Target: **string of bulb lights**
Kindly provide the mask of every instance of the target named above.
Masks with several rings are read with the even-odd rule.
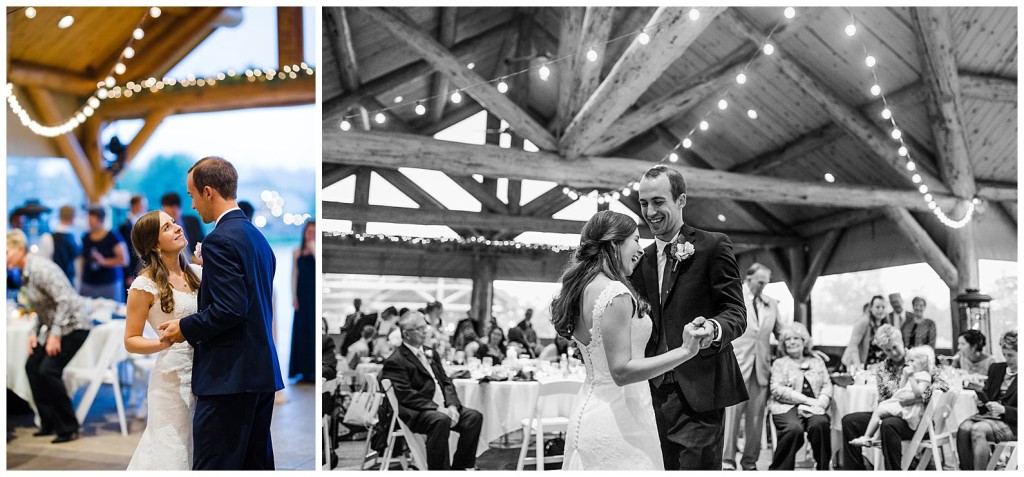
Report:
[[[922,198],[941,223],[950,228],[959,229],[969,223],[981,199],[974,197],[968,204],[964,216],[958,220],[951,219],[937,204],[917,168],[879,82],[877,71],[878,63],[876,58],[870,54],[864,41],[858,36],[865,56],[864,64],[869,68],[873,82],[869,90],[872,96],[880,97],[884,106],[880,116],[891,124],[890,137],[900,145],[895,151],[897,155],[905,160],[905,167]],[[709,131],[711,125],[709,119],[714,112],[727,110],[730,106],[729,95],[733,88],[748,84],[747,70],[759,55],[771,56],[776,49],[771,40],[772,36],[785,21],[796,17],[796,8],[786,7],[783,11],[783,17],[772,28],[761,43],[759,48],[736,76],[735,81],[719,97],[718,101],[701,116],[697,125],[692,128],[658,162],[678,163],[680,149],[692,149],[696,133]],[[507,93],[509,89],[507,78],[537,70],[540,79],[546,81],[551,73],[550,65],[575,57],[581,51],[577,51],[541,64],[456,90],[449,95],[452,103],[458,104],[463,99],[460,93],[472,88],[493,84],[500,93]],[[586,196],[602,204],[618,200],[623,196],[628,196],[639,189],[639,182],[631,181],[621,189],[602,193],[595,188],[587,193],[568,186],[562,188],[562,193],[574,201]],[[423,103],[438,96],[433,96],[412,101],[406,101],[400,96],[395,98],[395,105],[372,111],[374,121],[378,124],[384,124],[387,119],[384,113],[389,110],[415,105],[416,114],[422,116],[427,112]],[[641,45],[647,44],[655,24],[609,40],[605,44],[632,37]],[[847,37],[856,37],[858,21],[851,10],[847,9],[852,21],[842,29]],[[349,120],[360,115],[353,114],[343,118],[339,126],[346,132],[353,126]],[[598,59],[596,48],[590,47],[584,55],[592,63]],[[757,120],[759,115],[756,109],[748,108],[745,115],[751,120]],[[699,10],[691,9],[688,17],[695,22],[699,17]],[[830,183],[835,182],[835,176],[830,173],[823,178]],[[718,220],[725,222],[725,216],[719,215]],[[472,69],[474,65],[470,63],[468,67]]]
[[[16,94],[12,83],[7,83],[6,94],[8,105],[13,113],[18,116],[22,124],[36,134],[45,137],[56,137],[72,132],[84,123],[101,107],[103,101],[108,99],[129,98],[146,90],[154,94],[168,88],[185,88],[215,86],[219,82],[258,82],[293,80],[303,75],[310,76],[315,75],[315,69],[304,62],[296,65],[285,65],[280,70],[251,68],[241,72],[231,70],[206,77],[195,78],[192,74],[183,79],[167,78],[159,79],[152,77],[137,82],[129,81],[122,86],[118,85],[115,76],[124,76],[127,71],[127,61],[138,56],[133,42],[143,39],[145,35],[144,24],[148,18],[157,19],[163,13],[158,6],[147,9],[127,40],[116,62],[107,73],[104,80],[97,82],[97,88],[74,113],[54,126],[44,125],[31,118],[29,113],[21,104]],[[74,23],[74,19],[70,14],[60,20],[58,27],[65,30]],[[24,12],[26,17],[30,19],[36,18],[37,12],[34,7],[27,7]]]

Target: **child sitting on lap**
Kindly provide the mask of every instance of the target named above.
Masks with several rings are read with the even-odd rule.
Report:
[[[931,385],[932,375],[935,365],[935,357],[934,350],[929,346],[918,346],[907,351],[907,363],[903,370],[901,381],[901,387],[894,393],[892,397],[879,403],[873,413],[863,436],[851,440],[850,444],[860,446],[868,446],[874,443],[873,437],[878,430],[881,421],[888,417],[901,417],[911,429],[916,430],[920,422],[926,402],[919,402],[904,406],[900,401],[922,397]]]

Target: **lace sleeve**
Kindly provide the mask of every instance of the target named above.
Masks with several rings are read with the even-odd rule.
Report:
[[[143,276],[138,276],[133,282],[129,289],[130,290],[139,290],[150,294],[155,297],[159,296],[159,291],[157,285],[150,278]]]
[[[624,294],[629,295],[633,303],[634,311],[634,315],[636,308],[636,298],[632,296],[627,287],[619,281],[611,281],[603,290],[595,302],[592,316],[593,316],[591,332],[591,343],[601,339],[601,319],[607,307],[613,299],[620,295]]]
[[[189,266],[194,273],[198,276],[200,280],[202,280],[203,268],[200,266],[196,264],[189,264]]]

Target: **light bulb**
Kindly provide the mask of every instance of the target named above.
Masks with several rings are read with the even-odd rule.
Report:
[[[134,57],[135,56],[135,52],[134,48],[130,47],[126,47],[123,52],[123,56],[126,58],[130,59]]]
[[[620,194],[616,191],[611,194],[611,199],[614,200],[619,200],[620,196]]]
[[[645,32],[641,32],[638,36],[637,38],[638,42],[642,45],[644,45],[648,44],[650,40],[650,36]]]
[[[907,170],[910,171],[915,171],[916,169],[916,163],[912,161],[908,161],[908,162],[906,165]]]
[[[154,18],[158,18],[161,16],[162,12],[160,8],[158,7],[152,7],[150,10],[150,16]]]
[[[592,47],[586,54],[586,58],[591,62],[595,62],[598,58],[598,54]]]
[[[697,21],[700,17],[700,12],[695,7],[688,12],[689,19],[692,21]]]
[[[638,191],[640,186],[639,183],[639,182],[635,183],[634,183],[632,187],[634,191]]]
[[[721,99],[718,103],[718,108],[721,110],[726,110],[728,107],[728,103],[725,99]]]
[[[404,96],[396,96],[393,101],[397,104],[402,102],[404,98],[402,97]]]
[[[630,195],[632,191],[629,187],[627,187],[622,190],[622,195],[625,196],[630,196]]]
[[[467,69],[472,70],[475,68],[475,63],[471,63],[473,62],[467,64]]]
[[[668,157],[670,161],[674,163],[678,161],[679,157],[677,153],[673,152],[671,153],[670,153]]]
[[[91,97],[87,100],[87,104],[91,107],[96,108],[100,106],[100,100],[95,97]]]
[[[932,194],[928,193],[926,193],[927,194],[924,194],[923,198],[926,202],[930,202],[934,199],[933,198]]]
[[[921,182],[922,179],[920,175],[918,174],[914,174],[912,177],[912,181],[916,184]]]
[[[342,120],[340,124],[340,127],[342,131],[349,131],[351,128],[351,124],[350,122],[346,120]]]
[[[758,114],[755,110],[751,109],[747,111],[747,116],[751,119],[756,119],[758,118]]]
[[[133,38],[136,40],[141,40],[144,38],[145,34],[144,30],[141,28],[136,28],[133,32]]]
[[[454,91],[456,92],[453,92],[450,98],[453,104],[459,104],[462,100],[462,96],[459,91]]]
[[[936,209],[937,204],[936,203],[932,201],[928,201],[928,207],[933,210],[937,210]]]
[[[726,221],[726,217],[723,215],[718,213],[717,218],[720,222],[724,222]]]
[[[692,146],[692,140],[689,138],[685,138],[682,142],[682,146],[687,149],[691,148]]]
[[[770,43],[766,43],[763,47],[763,50],[764,54],[769,56],[773,54],[775,50],[774,46]]]
[[[873,96],[877,96],[881,94],[881,89],[879,85],[875,84],[871,86],[870,91]]]
[[[502,80],[497,84],[497,88],[498,92],[503,93],[507,93],[507,92],[509,88],[508,84],[504,81]]]
[[[35,18],[37,12],[36,12],[35,8],[31,7],[27,7],[25,10],[25,16],[30,19]]]
[[[894,128],[891,133],[891,137],[895,140],[899,140],[901,138],[902,134],[900,130],[896,128]]]
[[[699,125],[699,128],[703,131],[707,131],[709,128],[709,124],[706,120],[702,120]]]
[[[857,30],[855,25],[851,23],[845,27],[845,31],[846,35],[851,37],[855,35]]]
[[[563,194],[567,195],[569,192],[569,188],[567,187],[563,187],[562,192]]]
[[[57,26],[61,29],[66,29],[73,25],[75,20],[73,16],[67,15],[60,19]]]
[[[746,75],[743,73],[739,73],[736,78],[736,82],[741,85],[746,83],[747,79]]]
[[[901,146],[898,150],[898,155],[902,157],[906,157],[907,156],[909,151],[908,150],[905,146]]]
[[[603,195],[597,198],[597,203],[600,204],[604,204],[605,202],[605,198]]]
[[[416,114],[421,116],[425,114],[426,113],[426,109],[424,105],[422,104],[417,104],[415,108],[415,110]]]
[[[923,184],[921,184],[919,188],[920,193],[924,194],[928,192],[928,188],[927,185]]]
[[[378,112],[375,116],[375,121],[379,124],[384,124],[386,120],[386,116],[381,112]]]
[[[891,115],[891,110],[888,108],[886,108],[881,111],[881,114],[882,118],[887,120],[891,118],[892,114]]]
[[[875,57],[869,55],[865,58],[865,62],[866,66],[870,67],[874,67],[876,65],[876,61]]]
[[[794,18],[796,13],[795,9],[792,7],[786,7],[784,10],[784,14],[785,18],[790,19]]]
[[[551,72],[549,67],[546,65],[542,65],[544,66],[541,66],[538,72],[540,79],[544,81],[547,81],[549,77]]]
[[[126,70],[126,66],[122,63],[121,64],[120,62],[115,65],[114,70],[116,74],[120,75],[124,74]]]
[[[829,173],[826,173],[824,176],[825,181],[830,183],[834,183],[835,182],[835,178],[833,174]]]

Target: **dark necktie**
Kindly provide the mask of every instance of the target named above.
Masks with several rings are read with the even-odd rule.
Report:
[[[753,298],[753,307],[756,320],[757,318],[757,323],[760,324],[759,309],[758,303],[761,301],[758,295]]]
[[[665,267],[663,273],[661,292],[661,303],[664,304],[667,294],[671,287],[670,283],[671,269],[673,259],[671,255],[671,243],[667,243],[663,249],[663,253],[665,257]]]

